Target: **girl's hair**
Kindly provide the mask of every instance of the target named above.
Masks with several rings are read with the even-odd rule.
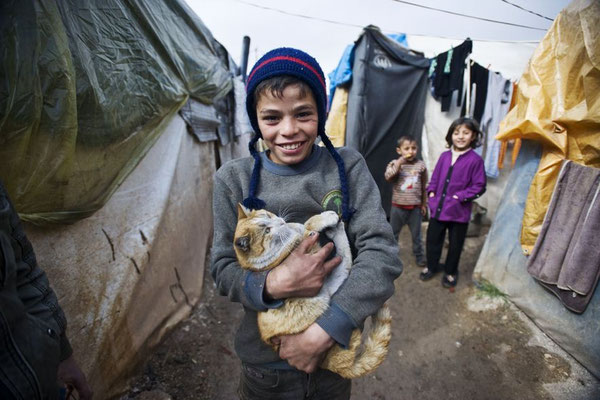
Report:
[[[408,136],[403,136],[399,138],[397,142],[397,147],[401,147],[404,142],[414,143],[417,144],[417,140],[412,137]]]
[[[447,147],[452,148],[452,136],[455,129],[461,125],[463,125],[473,132],[474,136],[469,146],[474,149],[481,146],[482,142],[483,134],[477,121],[471,118],[467,117],[462,117],[453,121],[450,126],[447,133],[445,139],[447,143]]]

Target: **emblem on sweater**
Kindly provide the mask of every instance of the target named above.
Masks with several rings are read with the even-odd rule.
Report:
[[[324,211],[332,211],[336,212],[340,217],[342,213],[342,192],[338,188],[327,193],[324,197],[321,203],[322,207]]]
[[[418,172],[415,171],[414,173],[408,176],[401,186],[400,189],[402,191],[413,189],[414,185],[418,182],[419,176],[418,177]]]

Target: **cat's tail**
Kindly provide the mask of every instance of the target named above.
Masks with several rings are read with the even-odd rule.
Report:
[[[353,379],[367,374],[372,372],[383,362],[388,351],[389,343],[391,339],[391,313],[388,306],[384,305],[372,318],[372,326],[360,351],[356,356],[351,364],[339,369],[337,368],[330,368],[345,378]],[[356,339],[360,342],[360,335]]]

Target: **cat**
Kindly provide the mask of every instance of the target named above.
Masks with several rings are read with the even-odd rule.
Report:
[[[266,271],[278,266],[294,249],[302,240],[313,232],[319,232],[321,239],[327,238],[334,242],[336,254],[342,257],[342,261],[326,279],[319,293],[313,297],[286,299],[282,307],[258,313],[258,326],[262,340],[278,351],[278,346],[270,342],[273,337],[302,333],[327,309],[330,299],[349,275],[352,263],[351,251],[344,227],[339,218],[338,214],[332,211],[326,211],[307,220],[305,224],[287,223],[281,218],[266,210],[249,210],[238,203],[238,221],[234,236],[234,247],[239,264],[244,269],[255,271]],[[372,318],[372,328],[361,349],[361,333],[358,328],[353,331],[348,349],[344,349],[336,344],[328,352],[321,366],[346,378],[356,378],[372,372],[379,366],[386,356],[391,335],[391,313],[385,304]],[[312,254],[319,250],[322,245],[318,243],[310,250]]]

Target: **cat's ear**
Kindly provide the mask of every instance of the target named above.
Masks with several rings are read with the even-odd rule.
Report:
[[[238,203],[238,221],[242,219],[243,219],[247,218],[251,211],[240,203]]]
[[[244,236],[237,238],[235,241],[235,246],[242,251],[245,252],[249,251],[250,247],[250,237],[248,236]]]

